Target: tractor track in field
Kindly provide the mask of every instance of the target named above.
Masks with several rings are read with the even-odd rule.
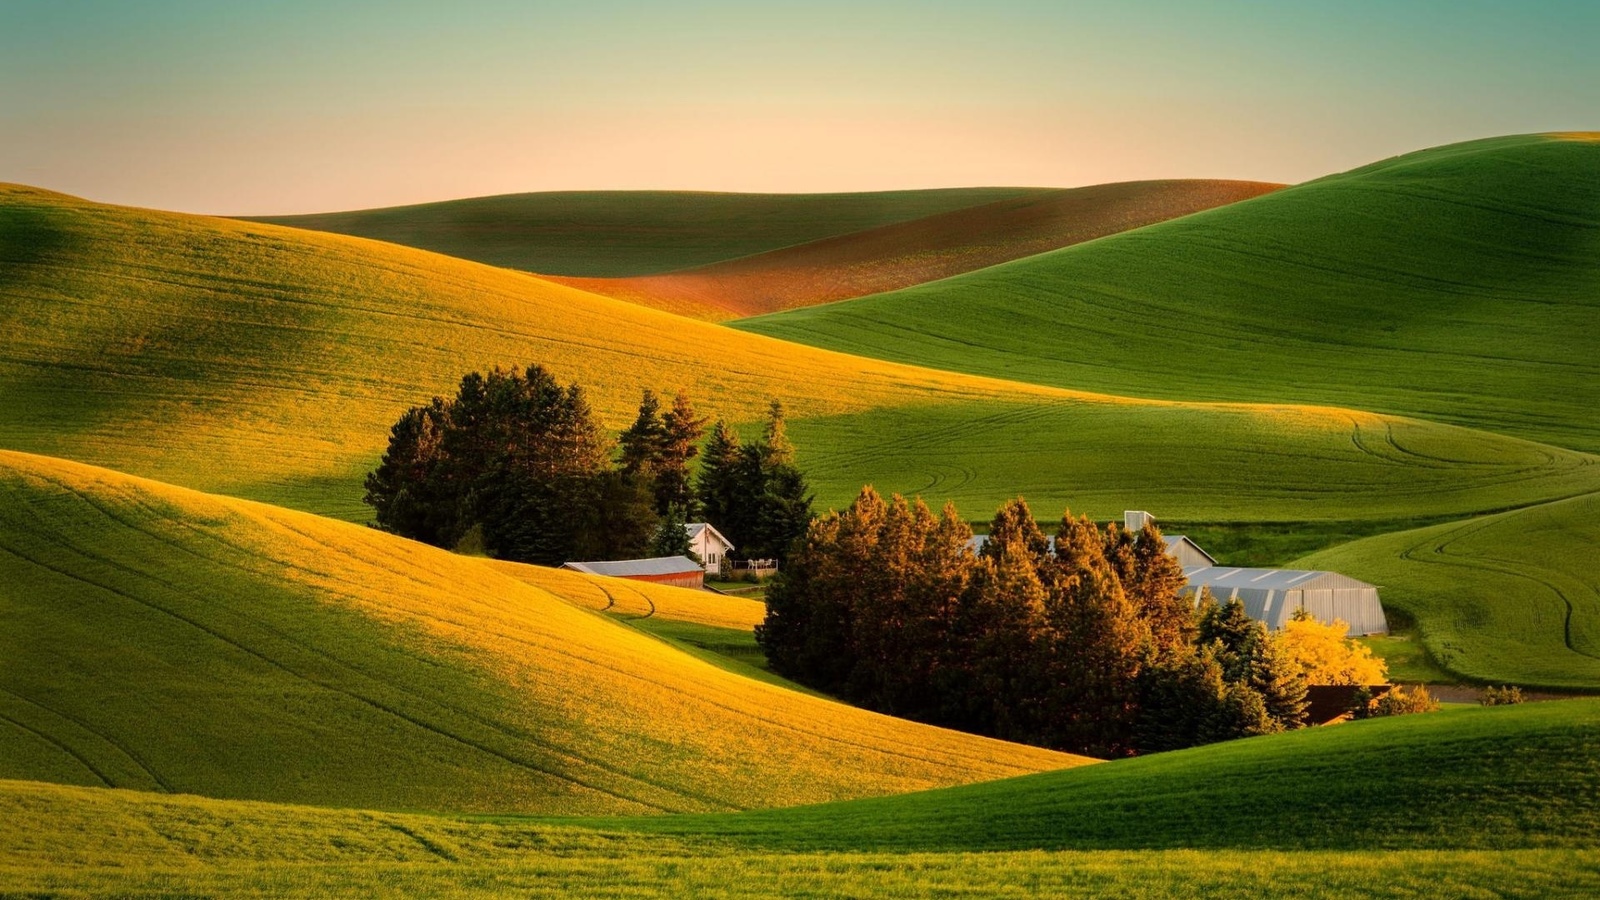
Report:
[[[1578,611],[1568,594],[1553,582],[1514,568],[1507,564],[1496,564],[1479,558],[1474,560],[1450,554],[1450,547],[1499,524],[1503,519],[1522,511],[1534,510],[1549,504],[1540,504],[1486,518],[1486,521],[1468,522],[1449,532],[1441,538],[1426,540],[1411,547],[1401,553],[1401,558],[1411,562],[1493,572],[1532,583],[1552,593],[1563,604],[1563,644],[1572,653],[1589,659],[1600,659],[1600,654],[1590,653],[1578,648],[1573,641],[1573,620]]]

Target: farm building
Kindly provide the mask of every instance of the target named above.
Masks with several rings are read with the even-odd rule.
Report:
[[[1282,628],[1297,608],[1304,608],[1321,622],[1341,620],[1349,624],[1351,635],[1387,633],[1388,629],[1376,586],[1336,573],[1318,571],[1240,568],[1209,565],[1198,567],[1185,567],[1186,593],[1195,594],[1206,587],[1220,603],[1236,598],[1242,601],[1248,614],[1273,629]]]
[[[736,547],[709,523],[688,523],[684,526],[688,534],[691,549],[703,562],[706,573],[719,572],[723,561],[728,558],[728,554]]]
[[[562,568],[592,574],[681,587],[698,589],[703,588],[705,569],[687,556],[667,557],[629,560],[584,562],[567,562]]]
[[[1192,567],[1196,568],[1216,565],[1216,560],[1194,542],[1182,534],[1173,536],[1164,536],[1167,552],[1177,560],[1180,565],[1187,570]]]

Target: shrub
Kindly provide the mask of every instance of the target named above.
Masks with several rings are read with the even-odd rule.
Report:
[[[1520,688],[1515,686],[1490,686],[1485,688],[1478,700],[1482,706],[1517,705],[1525,702],[1525,698]]]
[[[1423,685],[1418,685],[1409,692],[1397,684],[1391,690],[1376,701],[1371,710],[1371,716],[1376,717],[1394,716],[1438,711],[1440,704]]]

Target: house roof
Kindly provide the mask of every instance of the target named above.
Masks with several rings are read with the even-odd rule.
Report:
[[[1184,573],[1190,586],[1206,585],[1213,588],[1251,590],[1282,590],[1348,588],[1371,588],[1375,586],[1337,573],[1320,571],[1281,569],[1241,568],[1222,566],[1185,568]]]
[[[583,562],[567,562],[562,568],[598,575],[617,577],[644,576],[703,573],[705,568],[684,556],[628,560]]]
[[[729,549],[736,549],[734,544],[730,541],[709,523],[686,523],[684,527],[691,542],[698,537],[702,532],[707,530]]]

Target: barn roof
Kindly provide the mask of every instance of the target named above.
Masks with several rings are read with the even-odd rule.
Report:
[[[663,575],[703,573],[705,568],[684,556],[628,560],[583,562],[568,562],[561,567],[590,574],[616,577],[659,576]]]
[[[1169,553],[1172,553],[1178,545],[1185,544],[1215,564],[1216,562],[1215,558],[1201,548],[1192,540],[1183,535],[1173,535],[1171,536],[1164,536],[1164,541]]]
[[[686,523],[685,527],[688,538],[692,541],[699,536],[702,532],[707,530],[730,549],[736,549],[735,545],[713,526],[708,523]]]
[[[1186,568],[1183,573],[1191,586],[1205,585],[1213,588],[1251,590],[1282,590],[1371,588],[1375,586],[1337,573],[1321,571],[1282,569],[1241,568],[1222,566]]]

